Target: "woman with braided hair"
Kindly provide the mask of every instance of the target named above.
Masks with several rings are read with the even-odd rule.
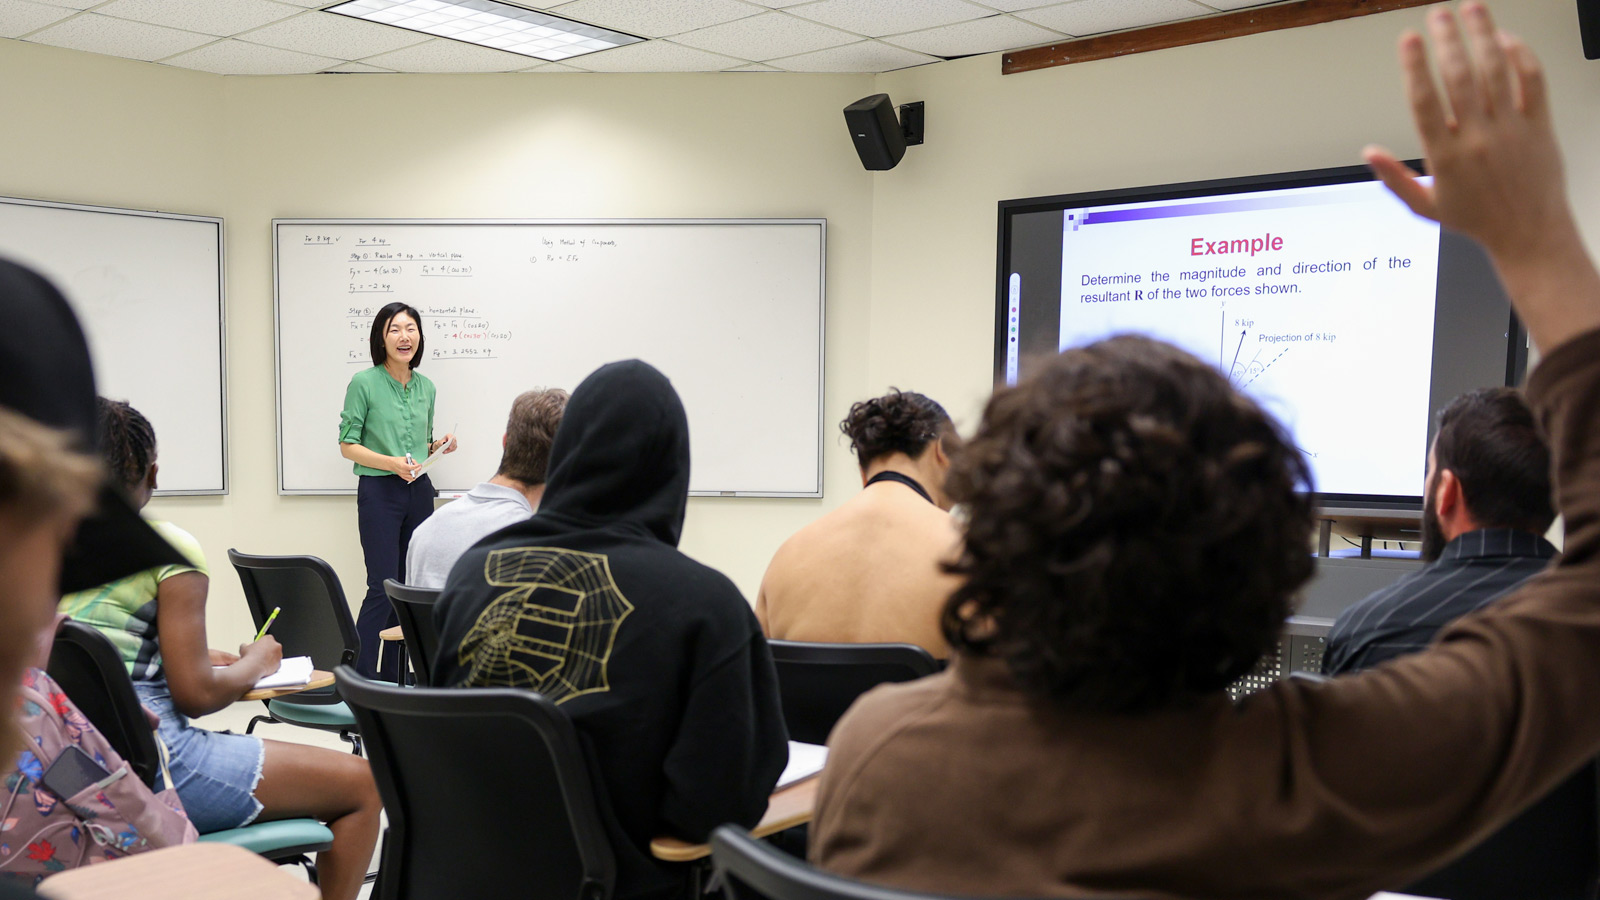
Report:
[[[960,441],[948,414],[938,403],[919,393],[896,391],[854,404],[840,427],[858,457],[864,491],[792,536],[773,557],[761,586],[755,610],[769,638],[813,642],[901,642],[919,644],[941,659],[950,652],[939,628],[940,609],[959,581],[940,569],[940,561],[958,545],[959,533],[949,513],[951,502],[943,487],[952,456]]]
[[[381,804],[366,760],[337,751],[193,727],[188,718],[212,713],[240,699],[261,677],[277,670],[283,650],[270,634],[240,647],[238,654],[208,649],[205,612],[209,583],[204,557],[195,538],[171,523],[155,521],[150,524],[188,559],[188,564],[159,566],[61,599],[60,611],[99,630],[113,642],[127,666],[142,704],[160,718],[159,734],[170,751],[170,773],[187,812],[201,834],[274,819],[311,817],[326,821],[334,836],[333,847],[317,859],[322,897],[349,900],[357,895],[376,841]],[[157,441],[149,421],[125,402],[99,400],[100,440],[105,465],[136,506],[143,509],[158,484]]]

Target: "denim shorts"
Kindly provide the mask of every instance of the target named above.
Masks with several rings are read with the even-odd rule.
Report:
[[[192,726],[187,718],[174,708],[167,683],[163,680],[134,682],[141,703],[160,718],[159,734],[169,753],[168,766],[179,797],[191,821],[202,834],[244,826],[254,821],[263,807],[253,794],[262,774],[264,749],[261,739],[255,736],[209,731]]]

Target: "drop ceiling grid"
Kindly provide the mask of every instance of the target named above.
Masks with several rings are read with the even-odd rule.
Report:
[[[645,37],[646,41],[567,60],[557,67],[532,58],[324,12],[336,0],[0,0],[0,36],[226,74],[295,74],[321,72],[837,72],[876,73],[968,55],[1025,48],[1091,34],[1180,20],[1287,0],[650,0],[525,0],[521,5]]]

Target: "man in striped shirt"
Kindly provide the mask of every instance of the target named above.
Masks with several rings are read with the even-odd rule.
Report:
[[[1367,668],[1394,657],[1424,649],[1445,625],[1511,592],[1525,580],[1545,568],[1558,552],[1543,536],[1553,521],[1549,451],[1520,392],[1505,387],[1468,392],[1452,402],[1440,415],[1438,433],[1429,454],[1425,493],[1422,558],[1432,563],[1346,609],[1333,625],[1324,659],[1324,673],[1335,675]]]

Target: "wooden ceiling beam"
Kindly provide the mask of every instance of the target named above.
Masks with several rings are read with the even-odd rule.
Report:
[[[1297,0],[1291,2],[1062,42],[1046,46],[1005,53],[1002,58],[1002,73],[1007,75],[1072,64],[1317,24],[1437,3],[1445,0]]]

